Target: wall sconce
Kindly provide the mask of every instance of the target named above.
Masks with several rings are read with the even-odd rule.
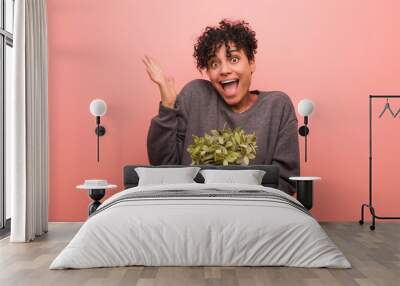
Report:
[[[305,162],[307,162],[307,136],[309,133],[309,128],[307,127],[308,123],[308,116],[312,113],[314,109],[314,105],[312,101],[307,99],[302,99],[298,104],[298,113],[302,116],[304,117],[304,125],[300,127],[298,131],[300,135],[305,137]]]
[[[90,111],[92,115],[96,117],[96,122],[97,126],[95,130],[95,132],[97,136],[97,160],[99,163],[99,137],[104,135],[106,131],[104,127],[100,125],[100,117],[105,115],[107,108],[106,102],[100,99],[94,99],[90,104]]]

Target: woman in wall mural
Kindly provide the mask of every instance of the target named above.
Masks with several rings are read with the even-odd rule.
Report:
[[[173,78],[166,77],[154,59],[146,56],[143,60],[150,78],[160,89],[161,99],[158,115],[152,119],[149,131],[147,144],[149,160],[152,165],[169,164],[190,164],[192,160],[187,150],[188,146],[193,143],[192,135],[202,136],[213,129],[222,129],[227,125],[232,128],[240,127],[246,132],[256,133],[258,147],[256,156],[249,164],[273,164],[279,167],[281,176],[280,189],[290,194],[294,193],[295,189],[287,177],[299,175],[299,150],[297,132],[297,120],[291,100],[285,93],[278,91],[265,92],[256,90],[250,90],[252,76],[256,68],[255,56],[257,45],[255,33],[246,22],[222,20],[217,27],[207,27],[194,46],[194,56],[196,60],[198,69],[206,73],[209,80],[196,79],[185,85],[181,92],[177,96]]]

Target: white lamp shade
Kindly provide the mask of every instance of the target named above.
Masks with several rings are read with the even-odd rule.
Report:
[[[298,113],[304,117],[305,116],[309,116],[307,115],[311,114],[314,109],[314,105],[312,101],[307,99],[302,99],[298,104]]]
[[[104,116],[107,110],[107,106],[104,100],[98,99],[94,99],[90,104],[90,111],[93,116]]]

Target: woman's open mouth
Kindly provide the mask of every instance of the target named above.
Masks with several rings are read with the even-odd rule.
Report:
[[[219,82],[221,85],[223,89],[226,96],[230,97],[236,95],[238,87],[239,81],[239,79],[228,79]]]

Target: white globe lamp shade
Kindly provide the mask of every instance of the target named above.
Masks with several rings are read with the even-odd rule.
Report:
[[[107,110],[107,106],[104,100],[98,99],[94,99],[90,104],[90,111],[93,116],[104,116]]]
[[[307,116],[312,113],[314,109],[314,105],[312,101],[307,99],[302,99],[298,104],[298,113],[304,117]]]

